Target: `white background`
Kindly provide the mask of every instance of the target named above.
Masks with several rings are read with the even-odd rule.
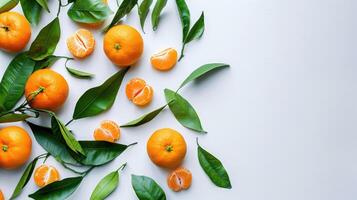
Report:
[[[356,105],[357,100],[356,67],[357,38],[356,15],[357,2],[353,0],[218,0],[188,0],[193,22],[205,10],[206,32],[202,39],[187,46],[186,57],[170,72],[163,73],[152,69],[149,63],[150,56],[162,48],[173,47],[181,49],[181,27],[174,1],[170,1],[165,9],[158,30],[153,33],[149,17],[146,24],[145,49],[142,59],[126,76],[124,83],[134,77],[143,77],[155,90],[153,103],[144,109],[136,107],[127,100],[122,86],[119,92],[116,102],[110,111],[96,117],[76,121],[70,127],[79,139],[92,139],[93,130],[98,126],[101,120],[110,119],[122,124],[164,104],[163,88],[175,89],[188,74],[202,64],[213,62],[225,62],[231,64],[231,68],[219,71],[203,81],[189,85],[182,90],[182,95],[190,100],[199,113],[204,127],[210,133],[201,136],[182,127],[167,109],[153,121],[138,128],[122,129],[122,137],[119,142],[127,144],[137,141],[139,144],[131,148],[110,164],[96,169],[87,177],[71,199],[88,199],[92,190],[101,178],[127,161],[128,167],[123,171],[119,188],[107,199],[136,199],[130,183],[130,174],[143,174],[154,178],[164,189],[168,199],[195,200],[199,198],[207,200],[226,199],[263,200],[341,200],[351,200],[357,197],[357,164]],[[174,128],[183,134],[188,144],[188,153],[183,165],[192,171],[194,179],[190,190],[179,193],[171,192],[166,185],[166,171],[153,165],[146,154],[146,141],[153,131],[165,127]],[[85,90],[101,83],[118,69],[108,61],[102,50],[102,34],[95,30],[97,44],[94,55],[83,61],[70,62],[70,66],[97,74],[93,80],[81,80],[71,77],[65,69],[63,61],[56,63],[52,68],[66,77],[70,87],[70,95],[65,105],[58,114],[65,122],[71,118],[76,101]],[[203,146],[219,158],[224,164],[231,178],[233,189],[229,190],[214,187],[200,167],[197,160],[195,139],[198,135]],[[64,40],[80,27],[69,20],[64,9],[61,14],[62,35],[55,54],[70,56]],[[9,198],[24,168],[13,171],[0,170],[0,187]],[[33,29],[32,41],[42,27],[52,20],[57,9],[56,1],[50,1],[51,14],[44,14],[40,25]],[[0,75],[4,71],[13,55],[0,52]],[[135,9],[124,22],[140,29]],[[31,180],[19,199],[28,199],[27,195],[38,189]],[[63,177],[74,176],[51,159],[47,162],[58,167]],[[34,140],[32,158],[44,151]],[[111,0],[110,7],[116,10],[115,1]]]

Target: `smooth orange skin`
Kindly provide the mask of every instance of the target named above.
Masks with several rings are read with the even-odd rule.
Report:
[[[0,191],[0,200],[5,200],[4,196],[1,190]]]
[[[106,55],[112,62],[120,67],[126,67],[131,65],[137,62],[143,53],[144,45],[143,39],[140,33],[134,28],[130,26],[126,25],[117,25],[113,27],[105,34],[103,44],[104,51]]]
[[[89,31],[85,29],[78,29],[74,34],[67,38],[67,41],[66,41],[68,49],[73,56],[80,59],[83,59],[87,57],[93,53],[95,46],[95,40],[93,34]]]
[[[0,130],[0,168],[9,169],[14,169],[19,167],[26,163],[26,161],[30,158],[32,146],[32,141],[29,135],[23,128],[16,126],[10,126]],[[4,150],[5,146],[7,146],[7,151]]]
[[[167,178],[167,183],[169,188],[176,192],[178,192],[182,190],[186,190],[191,186],[192,180],[192,174],[188,169],[181,167],[180,167],[169,173],[169,174]]]
[[[60,176],[58,171],[55,167],[43,164],[36,169],[34,173],[34,181],[37,186],[42,187],[43,187],[53,182],[60,180]],[[45,179],[47,178],[48,180]]]
[[[177,61],[178,54],[176,50],[172,48],[169,48],[162,51],[151,56],[150,62],[151,60],[151,65],[156,69],[162,71],[167,71],[171,69],[176,65]]]
[[[164,128],[156,131],[152,134],[147,143],[147,151],[148,155],[152,162],[158,166],[165,168],[172,169],[178,167],[182,162],[186,155],[187,147],[185,140],[182,135],[178,132],[172,129],[168,128]],[[167,150],[168,146],[172,146],[172,151]]]
[[[9,52],[18,52],[25,48],[30,39],[31,35],[31,28],[30,24],[24,16],[16,12],[10,11],[11,12],[7,12],[0,14],[0,48],[5,50]]]
[[[63,77],[63,76],[56,72],[50,69],[42,69],[33,73],[29,78],[25,86],[25,95],[28,100],[30,100],[33,92],[37,91],[41,86],[45,89],[40,93],[30,102],[30,106],[33,108],[50,110],[55,111],[61,107],[65,102],[68,96],[69,88],[67,82]]]
[[[121,133],[119,125],[118,125],[113,121],[108,120],[104,120],[100,125],[100,128],[95,129],[93,136],[96,141],[101,141],[114,142],[120,139]]]
[[[145,106],[149,104],[152,101],[153,95],[154,92],[152,87],[147,85],[145,81],[143,79],[137,78],[132,78],[126,85],[126,95],[128,99],[138,106]]]

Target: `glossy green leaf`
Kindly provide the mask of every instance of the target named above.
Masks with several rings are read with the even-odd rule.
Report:
[[[14,122],[23,121],[31,117],[32,117],[32,116],[25,114],[9,113],[10,114],[0,115],[0,123],[5,123]]]
[[[67,128],[56,116],[52,116],[51,120],[52,130],[54,133],[55,134],[62,135],[62,137],[64,140],[68,148],[70,148],[74,153],[85,155],[84,151],[79,143],[74,137],[73,135]]]
[[[154,119],[167,105],[165,105],[155,110],[140,117],[139,118],[129,122],[123,125],[120,126],[123,127],[134,127],[139,126],[148,122]]]
[[[66,163],[75,164],[79,163],[71,157],[70,151],[66,146],[66,144],[64,140],[61,136],[62,135],[55,134],[50,128],[44,127],[28,122],[27,123],[30,127],[37,142],[39,144],[49,153],[57,160],[61,162],[62,161]]]
[[[42,8],[40,4],[38,4],[36,0],[20,0],[20,2],[22,9],[23,12],[28,21],[33,25],[37,25],[39,23],[41,15],[42,9]]]
[[[122,81],[125,75],[129,68],[126,68],[121,70],[112,76],[108,79],[101,85],[97,87],[92,88],[86,91],[80,98],[76,104],[75,109],[73,115],[73,119],[78,119],[97,115],[111,108],[115,100]]]
[[[70,18],[71,19],[76,22],[85,23],[95,23],[103,21],[109,17],[109,16],[112,12],[107,4],[105,3],[101,0],[82,0],[78,1],[75,1],[69,9],[67,13]]]
[[[167,0],[156,0],[156,4],[155,5],[151,16],[152,26],[154,31],[157,30],[159,24],[160,18],[161,13],[165,6],[166,6],[167,2]]]
[[[207,73],[212,71],[218,69],[226,67],[230,67],[229,66],[228,64],[220,63],[209,63],[211,64],[206,64],[198,68],[189,75],[183,82],[180,86],[179,89],[181,88],[190,82],[200,78],[207,74]]]
[[[143,31],[144,31],[145,22],[150,9],[151,3],[152,5],[153,0],[143,0],[140,5],[138,9],[139,19],[140,17],[140,24]]]
[[[12,109],[23,95],[26,82],[28,78],[32,73],[34,68],[35,62],[30,59],[25,53],[20,53],[11,61],[4,74],[0,83],[0,105],[7,110]]]
[[[151,178],[150,177],[142,176],[132,175],[131,182],[132,180],[132,186],[139,200],[166,200],[166,196],[164,192],[160,186]]]
[[[19,0],[1,0],[0,3],[0,13],[2,13],[10,10],[16,6],[18,4]]]
[[[50,13],[50,9],[49,11],[47,0],[36,0],[36,2],[40,5],[41,5],[42,8],[46,10],[46,11]]]
[[[54,182],[40,189],[34,193],[29,195],[32,199],[39,200],[63,200],[68,198],[78,187],[83,179],[83,178],[84,177],[80,176],[78,177],[74,177],[63,179],[64,180]]]
[[[42,60],[49,56],[53,54],[56,48],[60,38],[61,32],[60,26],[59,19],[57,16],[56,18],[42,29],[39,33],[36,38],[31,45],[28,55],[33,59],[37,61]]]
[[[94,190],[91,195],[90,200],[103,200],[107,197],[113,192],[115,191],[119,184],[119,173],[120,167],[119,169],[110,173],[103,178],[96,186]]]
[[[67,67],[66,66],[67,71],[72,75],[78,78],[82,78],[89,79],[95,76],[94,75],[94,74],[78,70],[73,68]]]
[[[200,165],[211,180],[216,186],[229,189],[232,188],[228,174],[221,162],[221,161],[217,159],[217,158],[207,151],[200,146],[197,141],[198,149],[197,148],[198,153],[198,157]]]
[[[28,164],[19,181],[17,185],[16,186],[15,190],[14,190],[12,195],[9,200],[14,199],[20,195],[22,191],[22,190],[26,185],[30,179],[34,170],[36,166],[37,160],[38,162],[38,157],[36,157],[33,161]]]
[[[68,59],[68,57],[62,56],[51,55],[49,56],[48,56],[44,59],[36,62],[35,68],[34,71],[41,69],[47,68],[50,67],[59,60],[59,59],[64,58]]]
[[[189,32],[190,28],[190,12],[188,7],[185,1],[186,0],[176,0],[176,3],[180,17],[183,31],[182,36],[182,41],[184,42]]]
[[[172,113],[173,113],[176,119],[185,127],[198,132],[206,133],[203,129],[198,115],[192,105],[185,99],[180,95],[171,90],[167,89],[164,90],[165,94],[166,100]]]
[[[104,29],[104,32],[108,31],[111,27],[115,26],[116,24],[120,22],[120,21],[123,17],[131,12],[131,11],[135,6],[137,4],[137,0],[123,0],[123,1],[120,5],[113,19],[109,25]]]

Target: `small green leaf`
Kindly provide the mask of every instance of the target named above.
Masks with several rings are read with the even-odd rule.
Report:
[[[67,67],[66,66],[67,71],[72,75],[78,78],[88,78],[86,79],[90,78],[89,79],[93,77],[94,75],[94,74],[86,72],[71,68]]]
[[[188,7],[185,1],[186,0],[176,0],[176,3],[180,17],[183,31],[182,38],[183,43],[189,32],[190,28],[190,12]]]
[[[62,135],[62,137],[64,140],[66,144],[71,150],[77,154],[79,153],[80,154],[85,155],[84,151],[79,143],[74,137],[73,135],[67,128],[57,117],[53,115],[51,119],[52,130],[54,133],[55,134]]]
[[[0,83],[0,104],[7,110],[12,109],[23,95],[26,82],[28,78],[32,73],[34,68],[35,62],[28,57],[25,53],[20,53],[11,61],[4,74]]]
[[[163,9],[166,5],[167,4],[167,0],[156,0],[156,3],[153,10],[151,18],[153,30],[155,30],[153,31],[157,30],[159,24],[160,18],[161,13]]]
[[[104,30],[104,32],[107,32],[110,28],[114,26],[118,23],[119,23],[122,18],[126,15],[130,13],[133,8],[134,8],[137,3],[137,0],[124,0],[120,5],[112,21]]]
[[[171,111],[174,115],[177,120],[185,127],[195,131],[198,132],[206,133],[203,129],[198,115],[192,105],[185,99],[180,95],[171,90],[167,89],[164,90],[164,91],[166,99],[167,102]]]
[[[70,59],[72,59],[64,56],[49,55],[51,56],[48,56],[44,59],[36,62],[35,68],[34,71],[41,69],[47,68],[50,67],[56,62],[60,59],[63,58]]]
[[[132,175],[132,186],[139,200],[166,200],[166,196],[164,192],[160,186],[151,178],[150,177],[142,176]]]
[[[61,33],[59,19],[57,16],[54,20],[47,25],[41,30],[36,38],[31,45],[28,55],[33,59],[37,61],[42,60],[49,56],[53,54],[56,48],[60,38]]]
[[[41,5],[36,2],[38,1],[34,0],[20,0],[20,3],[24,14],[27,19],[32,25],[36,25],[39,23],[41,15],[42,9]]]
[[[143,0],[138,9],[138,13],[140,18],[140,24],[143,31],[144,33],[144,28],[146,19],[150,9],[151,3],[152,5],[153,0]]]
[[[78,119],[97,115],[111,108],[115,100],[122,81],[125,75],[129,68],[126,68],[121,70],[112,76],[108,79],[101,85],[97,87],[92,88],[86,91],[80,98],[76,104],[75,109],[73,115],[73,119]]]
[[[101,22],[108,18],[111,13],[112,15],[112,12],[107,4],[105,3],[101,0],[81,0],[79,1],[75,1],[69,9],[67,13],[70,19],[76,22],[83,23],[94,23]]]
[[[38,160],[38,157],[36,157],[33,161],[28,164],[19,181],[10,199],[14,199],[20,195],[22,190],[26,185],[30,179],[34,170],[35,167]]]
[[[32,117],[32,116],[25,114],[9,113],[10,114],[0,115],[0,123],[5,123],[14,122],[23,121],[27,119],[28,118]]]
[[[229,65],[228,64],[220,63],[209,63],[211,64],[206,64],[198,68],[189,75],[183,82],[180,86],[179,89],[181,88],[190,82],[202,77],[208,73],[209,72],[213,70],[219,69],[220,68],[229,67]]]
[[[155,110],[140,117],[139,118],[129,122],[123,125],[120,126],[123,127],[134,127],[139,126],[148,122],[155,118],[167,105],[165,105]]]
[[[78,177],[74,177],[63,179],[64,180],[54,182],[40,189],[34,193],[29,195],[32,199],[39,200],[63,200],[68,198],[78,187],[83,179],[83,178],[84,177],[80,176]]]
[[[41,7],[45,9],[48,13],[50,13],[50,9],[49,11],[47,0],[36,0],[39,5],[41,5]]]
[[[201,147],[197,140],[198,150],[197,148],[199,162],[201,166],[205,172],[209,177],[214,184],[219,187],[230,189],[232,188],[228,174],[221,162],[221,161],[217,159],[217,158],[207,151]]]
[[[16,6],[18,4],[19,0],[1,0],[0,3],[0,13],[2,13],[10,10]]]

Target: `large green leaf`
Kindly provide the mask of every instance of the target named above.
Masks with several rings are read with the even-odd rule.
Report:
[[[150,177],[142,176],[132,175],[132,186],[139,200],[166,200],[166,196],[164,192],[160,186],[151,178]]]
[[[182,36],[182,41],[184,42],[189,32],[190,28],[190,12],[188,7],[185,1],[186,0],[176,0],[176,3],[180,17],[183,31]]]
[[[42,60],[49,56],[53,54],[56,48],[60,38],[61,32],[60,26],[59,19],[57,16],[56,18],[42,29],[39,33],[36,38],[31,45],[28,55],[33,59],[37,61]]]
[[[160,20],[160,16],[163,9],[166,5],[167,4],[167,0],[156,0],[156,4],[155,5],[151,16],[152,26],[152,27],[154,31],[157,30]]]
[[[171,90],[167,89],[164,90],[164,91],[166,99],[167,102],[171,111],[174,115],[177,120],[185,127],[198,132],[206,133],[203,129],[198,115],[192,105],[185,99],[180,95]]]
[[[97,115],[111,108],[115,100],[122,81],[125,75],[129,68],[126,68],[121,70],[112,76],[108,79],[101,85],[97,87],[92,88],[88,90],[81,96],[76,104],[75,109],[73,115],[73,119],[78,119]]]
[[[5,123],[14,122],[23,121],[27,119],[28,118],[33,117],[27,114],[10,113],[7,114],[3,115],[0,115],[0,123]]]
[[[214,156],[210,153],[201,147],[197,142],[198,147],[197,152],[198,150],[198,156],[199,162],[201,166],[205,172],[216,186],[229,189],[232,188],[228,174],[220,160],[219,160]]]
[[[80,0],[78,1],[74,1],[73,5],[70,7],[67,13],[70,18],[71,19],[76,22],[85,23],[95,23],[103,21],[109,17],[109,16],[112,12],[107,4],[105,3],[101,0]]]
[[[30,59],[25,53],[20,53],[11,61],[4,74],[0,83],[0,105],[7,110],[12,109],[23,95],[24,91],[25,84],[28,78],[33,71],[35,62]]]
[[[120,126],[123,127],[134,127],[139,126],[148,122],[154,119],[167,105],[165,105],[155,110],[140,117],[139,118],[129,122],[123,125]]]
[[[43,8],[48,12],[50,12],[50,9],[49,11],[47,0],[36,0],[39,5],[41,5],[42,9]]]
[[[140,24],[143,31],[144,31],[145,22],[150,9],[151,3],[152,5],[153,0],[143,0],[140,5],[138,9],[139,19],[140,17]]]
[[[18,4],[19,0],[1,0],[0,3],[0,13],[2,13],[10,10],[16,6]]]
[[[41,5],[36,2],[38,1],[34,0],[20,0],[20,3],[24,14],[27,19],[32,25],[36,25],[39,23],[41,15],[42,9]]]
[[[63,200],[68,198],[78,187],[83,179],[83,178],[84,177],[81,176],[77,177],[73,177],[64,179],[60,181],[54,182],[40,189],[34,193],[29,195],[32,199],[39,200]]]
[[[42,60],[36,62],[35,68],[34,71],[41,69],[47,68],[50,67],[56,62],[60,59],[62,58],[69,59],[73,59],[68,57],[62,56],[51,55],[49,56],[48,56]]]
[[[118,23],[119,23],[122,18],[126,15],[130,13],[133,8],[134,8],[137,3],[137,0],[124,0],[120,5],[112,21],[104,30],[105,32],[109,30],[110,28],[114,26]]]

